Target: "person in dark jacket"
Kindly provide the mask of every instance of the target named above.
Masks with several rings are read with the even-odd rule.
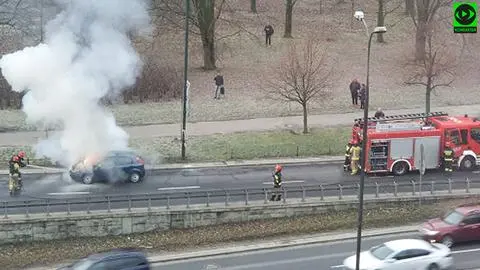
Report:
[[[366,85],[364,84],[362,84],[358,94],[360,101],[360,109],[364,109],[366,98]]]
[[[215,92],[214,99],[220,98],[220,95],[225,95],[224,84],[224,79],[222,75],[218,72],[216,77],[214,77],[215,85]]]
[[[267,46],[271,46],[271,37],[274,33],[274,31],[273,27],[269,24],[265,26],[264,30],[266,39],[265,41],[265,45]]]
[[[354,79],[350,84],[349,88],[350,88],[351,95],[352,101],[352,105],[358,105],[358,91],[360,90],[361,86],[357,79]]]
[[[281,200],[281,196],[282,178],[282,169],[283,169],[281,165],[277,164],[273,173],[273,186],[274,190],[272,192],[271,201],[279,201]]]
[[[385,115],[382,110],[381,108],[378,108],[374,116],[376,118],[384,118],[385,116]]]

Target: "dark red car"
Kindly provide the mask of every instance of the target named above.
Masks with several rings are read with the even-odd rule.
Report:
[[[442,243],[451,248],[455,243],[474,241],[480,240],[480,204],[476,205],[461,206],[449,212],[441,218],[433,219],[423,223],[419,231],[424,239],[428,241]]]

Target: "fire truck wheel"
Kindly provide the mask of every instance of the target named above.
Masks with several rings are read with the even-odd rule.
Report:
[[[466,156],[462,161],[460,165],[460,169],[462,170],[469,171],[474,169],[475,165],[475,160],[474,158],[470,156]]]
[[[409,168],[407,163],[403,161],[399,161],[401,162],[398,162],[393,166],[392,171],[395,175],[400,176],[406,174],[408,172]]]

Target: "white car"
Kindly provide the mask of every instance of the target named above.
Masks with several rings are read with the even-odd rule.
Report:
[[[360,270],[437,270],[452,269],[453,265],[453,260],[450,249],[446,245],[435,243],[430,243],[426,241],[418,239],[401,239],[387,242],[383,244],[373,247],[369,250],[360,253]],[[353,255],[344,260],[343,264],[344,270],[355,270],[357,256]]]

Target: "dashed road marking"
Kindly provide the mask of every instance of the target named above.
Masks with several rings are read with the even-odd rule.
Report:
[[[161,188],[157,188],[158,191],[177,190],[188,189],[198,189],[201,187],[199,186],[185,186],[181,187],[169,187]]]
[[[298,180],[294,180],[292,181],[283,181],[282,184],[297,183],[303,183],[306,181]],[[263,182],[264,185],[272,185],[273,183],[273,181],[269,181],[271,182]]]
[[[343,265],[337,265],[336,266],[332,266],[329,268],[333,269],[342,268],[345,266]]]
[[[87,195],[91,193],[89,192],[60,192],[56,193],[49,193],[46,195],[55,196],[72,195]]]

